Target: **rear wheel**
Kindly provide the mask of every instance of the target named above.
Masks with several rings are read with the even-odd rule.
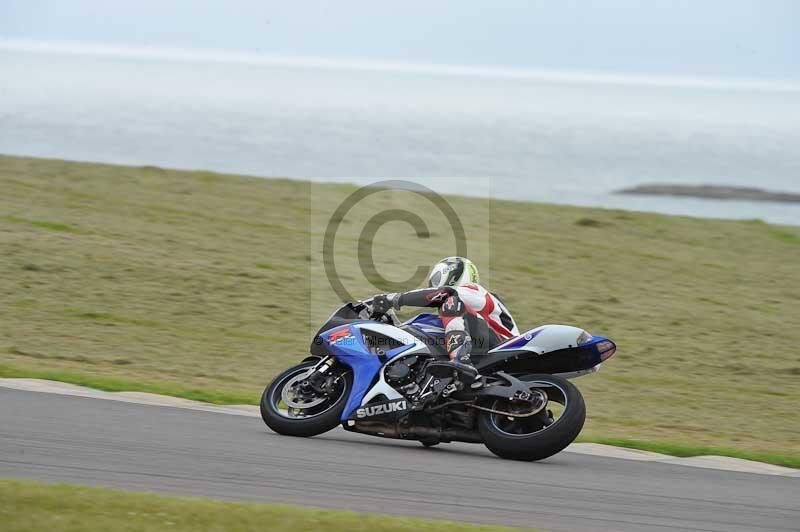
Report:
[[[528,461],[540,460],[551,456],[561,451],[576,439],[585,422],[585,403],[578,389],[566,379],[551,375],[528,375],[521,380],[529,385],[530,397],[525,400],[496,400],[487,406],[497,412],[482,412],[478,419],[478,429],[487,448],[500,457],[508,459]]]
[[[262,418],[267,426],[277,433],[290,436],[309,437],[325,433],[339,425],[352,385],[352,372],[347,368],[332,368],[324,383],[319,383],[315,386],[308,379],[314,371],[316,362],[307,362],[289,369],[276,377],[263,394],[260,405]]]

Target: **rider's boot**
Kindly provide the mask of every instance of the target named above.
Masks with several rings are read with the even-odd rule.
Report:
[[[466,356],[460,357],[449,361],[449,364],[455,369],[458,374],[460,381],[474,389],[481,388],[483,379],[476,368],[471,364],[468,353]]]
[[[448,332],[446,339],[450,360],[446,362],[435,362],[429,366],[429,370],[434,376],[446,377],[448,373],[455,371],[458,379],[464,384],[473,388],[479,388],[482,384],[483,380],[476,368],[470,362],[471,338],[463,331]]]

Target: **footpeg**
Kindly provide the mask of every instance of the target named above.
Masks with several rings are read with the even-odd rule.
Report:
[[[483,376],[478,375],[477,379],[470,385],[470,389],[475,390],[477,390],[483,388],[485,384],[485,380]]]

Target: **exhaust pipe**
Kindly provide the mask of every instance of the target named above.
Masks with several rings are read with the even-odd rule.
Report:
[[[421,426],[416,426],[405,428],[401,430],[396,424],[391,424],[375,422],[358,422],[351,426],[344,425],[345,430],[387,438],[409,440],[434,440],[447,443],[456,441],[470,443],[484,443],[477,431],[472,431],[464,429],[443,429]]]

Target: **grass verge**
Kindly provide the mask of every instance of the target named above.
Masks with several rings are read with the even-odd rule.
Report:
[[[46,530],[60,532],[102,531],[107,532],[135,531],[140,532],[156,531],[191,532],[216,531],[236,532],[269,530],[273,532],[318,531],[332,532],[341,531],[387,532],[406,531],[444,532],[456,529],[477,532],[510,532],[517,529],[495,526],[482,526],[451,522],[376,515],[364,515],[345,511],[319,510],[283,505],[247,504],[129,492],[107,489],[11,480],[0,480],[0,516],[4,532],[36,532]]]
[[[578,442],[596,443],[659,453],[679,457],[708,456],[722,456],[762,462],[781,466],[800,469],[800,457],[773,453],[741,451],[736,449],[702,446],[691,446],[667,442],[643,441],[615,438],[587,438],[579,437]]]
[[[0,364],[0,378],[26,378],[50,380],[63,382],[109,392],[144,392],[178,397],[198,401],[222,405],[258,404],[259,397],[254,395],[219,392],[214,390],[203,390],[187,388],[172,384],[156,384],[116,378],[88,376],[64,371],[55,371],[44,369],[22,369],[6,364]]]

